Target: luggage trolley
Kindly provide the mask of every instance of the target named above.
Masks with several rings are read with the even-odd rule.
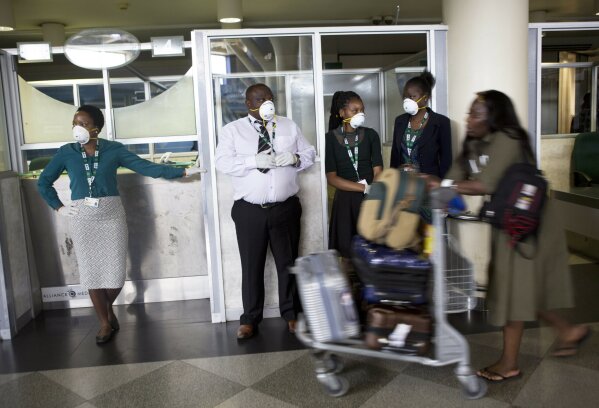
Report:
[[[325,313],[329,318],[344,320],[348,318],[342,300],[334,307],[322,300],[326,290],[333,291],[342,287],[340,274],[309,279],[310,262],[306,263],[306,257],[299,259],[292,271],[297,275],[298,285],[306,313],[307,323],[303,315],[299,317],[296,335],[303,344],[314,349],[313,353],[316,377],[329,395],[336,397],[346,394],[349,389],[349,383],[345,377],[339,375],[343,368],[343,362],[334,353],[340,353],[417,363],[433,367],[457,364],[454,372],[461,385],[466,398],[475,399],[483,397],[487,390],[487,383],[475,374],[470,365],[470,354],[468,342],[447,320],[446,314],[470,310],[475,307],[473,269],[471,263],[461,255],[459,249],[453,239],[446,233],[445,218],[446,205],[456,194],[455,190],[442,187],[430,192],[434,232],[433,251],[431,257],[433,265],[433,292],[432,313],[434,317],[434,332],[433,336],[434,348],[433,357],[402,354],[387,350],[372,350],[367,348],[362,340],[358,338],[359,330],[355,325],[337,326],[326,321]],[[330,266],[322,262],[317,268],[331,272]]]

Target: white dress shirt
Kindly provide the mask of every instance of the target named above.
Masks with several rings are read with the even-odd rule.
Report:
[[[299,192],[298,172],[309,167],[313,164],[315,156],[315,148],[308,143],[298,126],[291,120],[285,117],[276,116],[274,120],[267,123],[266,127],[270,136],[274,154],[288,151],[300,156],[299,166],[288,166],[271,168],[266,174],[257,170],[255,156],[258,150],[259,128],[262,122],[249,115],[224,126],[219,136],[218,145],[216,149],[216,168],[220,171],[231,176],[235,200],[241,199],[254,204],[263,204],[284,201]],[[273,141],[273,125],[276,121],[275,137]]]

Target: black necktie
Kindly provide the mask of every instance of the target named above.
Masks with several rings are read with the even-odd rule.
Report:
[[[259,137],[258,146],[258,153],[260,153],[267,150],[271,148],[270,144],[268,143],[269,137],[268,131],[267,130],[263,124],[257,121],[255,122],[259,123],[261,136]],[[257,168],[257,170],[263,173],[266,173],[271,169],[267,168]]]

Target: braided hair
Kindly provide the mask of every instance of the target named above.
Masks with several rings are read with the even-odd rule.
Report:
[[[341,127],[343,120],[339,115],[339,110],[344,109],[351,100],[356,99],[362,102],[360,96],[356,93],[352,91],[338,91],[334,93],[331,104],[328,131]]]

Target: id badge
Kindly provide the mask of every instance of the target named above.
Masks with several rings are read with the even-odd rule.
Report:
[[[84,202],[84,206],[95,207],[95,208],[99,207],[99,198],[85,197]]]

